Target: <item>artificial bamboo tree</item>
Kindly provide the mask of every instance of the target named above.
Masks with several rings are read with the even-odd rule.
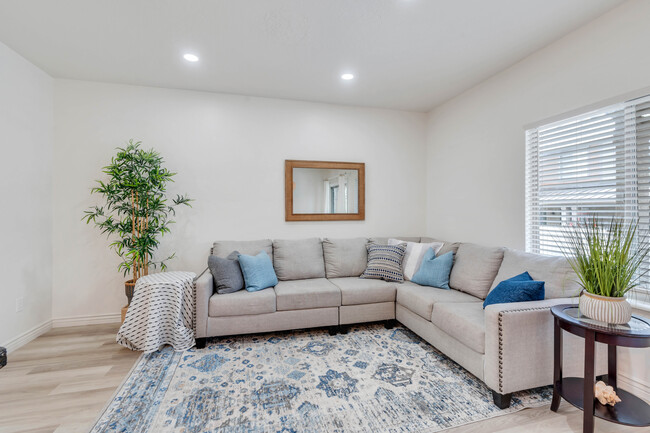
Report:
[[[148,274],[149,268],[159,266],[163,272],[166,268],[165,261],[172,259],[175,253],[162,260],[153,260],[154,254],[159,245],[159,237],[170,232],[169,225],[175,222],[169,218],[175,214],[175,205],[190,205],[190,199],[185,195],[177,195],[169,205],[166,196],[166,187],[168,182],[173,182],[174,173],[162,167],[164,161],[160,154],[152,149],[147,151],[140,148],[142,142],[130,140],[127,147],[117,149],[118,153],[102,171],[109,177],[107,181],[97,180],[98,186],[92,188],[91,193],[101,195],[105,201],[105,206],[94,206],[85,212],[84,220],[88,223],[93,222],[101,231],[109,236],[116,234],[117,238],[110,245],[122,260],[118,267],[125,275],[131,273],[133,277],[126,285],[127,296],[130,302],[133,288],[137,279]]]

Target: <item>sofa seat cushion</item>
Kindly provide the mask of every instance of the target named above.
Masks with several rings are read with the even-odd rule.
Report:
[[[411,282],[404,282],[397,287],[397,294],[396,299],[397,303],[405,307],[427,320],[431,320],[431,316],[434,305],[439,302],[448,303],[477,303],[482,310],[482,304],[481,300],[469,294],[453,290],[447,290],[426,286],[421,286]]]
[[[209,301],[208,316],[213,317],[251,315],[268,313],[272,313],[276,311],[276,295],[273,288],[267,288],[256,292],[241,291],[225,294],[213,294]]]
[[[548,299],[570,297],[577,296],[580,292],[580,286],[576,275],[568,262],[564,257],[548,256],[538,254],[528,253],[522,251],[506,248],[501,266],[491,288],[492,291],[500,282],[527,271],[533,280],[541,281],[545,281],[545,297]]]
[[[354,276],[350,278],[341,278],[331,279],[330,282],[337,286],[341,292],[341,305],[354,305],[387,302],[395,302],[396,296],[396,284],[394,283],[381,280],[367,279],[362,279]]]
[[[308,239],[288,240],[277,240],[273,241],[273,263],[277,276],[279,280],[297,280],[313,278],[325,278],[325,268],[322,244],[320,238],[306,238]]]
[[[432,323],[443,331],[468,347],[481,354],[485,353],[485,315],[481,302],[459,303],[442,303],[435,303],[431,317]]]
[[[450,276],[450,281],[449,286],[454,289],[459,290],[480,298],[485,299],[499,270],[504,254],[504,247],[489,247],[468,243],[462,243],[458,249]]]
[[[332,307],[337,307],[341,305],[341,293],[340,289],[325,278],[312,279],[281,281],[275,286],[275,291],[277,298],[277,310],[280,311]]]

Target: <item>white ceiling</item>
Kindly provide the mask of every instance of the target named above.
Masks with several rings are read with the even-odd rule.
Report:
[[[618,5],[620,0],[58,0],[0,0],[0,40],[54,77],[208,91],[419,111],[426,111],[471,87]],[[191,64],[181,58],[186,51],[196,53],[201,61]],[[348,83],[339,79],[343,72],[353,72],[357,77]]]

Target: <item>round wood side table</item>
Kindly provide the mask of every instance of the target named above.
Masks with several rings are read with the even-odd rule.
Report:
[[[616,350],[618,346],[639,348],[650,347],[650,320],[634,315],[627,325],[609,325],[593,320],[581,315],[577,306],[564,304],[551,307],[554,318],[554,388],[551,410],[557,411],[562,398],[583,411],[583,433],[594,433],[594,416],[615,423],[634,426],[650,426],[650,405],[638,397],[617,387],[617,357]],[[562,377],[562,329],[585,339],[584,378]],[[595,342],[608,344],[608,375],[602,380],[614,388],[621,401],[614,406],[603,405],[594,398],[595,372]]]

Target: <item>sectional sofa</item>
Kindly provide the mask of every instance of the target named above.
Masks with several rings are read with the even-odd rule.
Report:
[[[271,257],[279,282],[275,287],[255,292],[240,291],[228,294],[215,294],[211,272],[204,272],[196,281],[196,326],[197,348],[205,347],[206,338],[211,337],[317,327],[330,327],[330,334],[356,323],[384,321],[389,325],[397,320],[484,382],[492,391],[495,404],[501,408],[509,407],[512,392],[553,384],[553,323],[550,306],[576,302],[579,289],[570,267],[564,258],[537,255],[501,247],[489,247],[468,243],[445,242],[430,238],[398,237],[405,242],[444,242],[438,255],[453,251],[455,258],[450,277],[450,290],[418,285],[409,281],[398,283],[358,278],[367,266],[367,242],[386,244],[387,238],[320,239],[239,241],[220,241],[213,244],[211,254],[226,258],[232,251],[253,255],[263,250]],[[546,299],[540,301],[490,305],[483,309],[483,300],[499,282],[526,271],[535,279],[545,281]],[[572,334],[563,338],[564,374],[580,376],[583,363],[584,343]],[[597,344],[597,375],[606,372],[606,351]]]

